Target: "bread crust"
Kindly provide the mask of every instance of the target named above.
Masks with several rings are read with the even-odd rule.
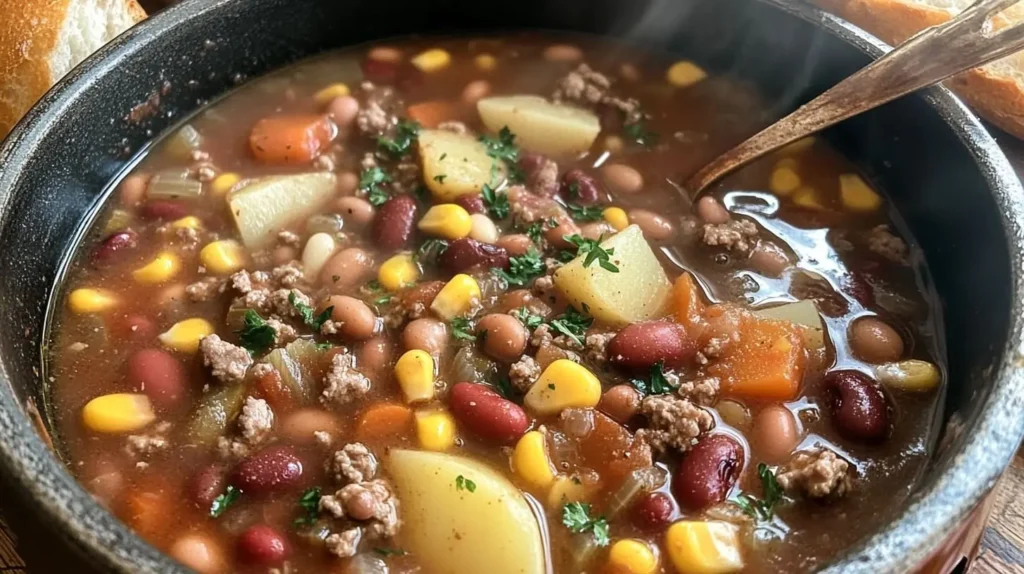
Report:
[[[948,21],[953,16],[949,11],[903,0],[816,0],[816,4],[868,31],[890,45],[897,45],[923,29]],[[963,72],[947,81],[945,85],[957,94],[982,117],[1015,136],[1024,139],[1024,89],[1014,77],[1000,72],[992,65]],[[995,26],[1010,24],[1008,20],[1002,17]]]
[[[70,3],[77,0],[0,0],[0,86],[0,141],[4,138],[22,116],[58,79],[48,63],[50,55],[60,40],[59,36],[64,25]],[[122,7],[135,23],[147,17],[145,11],[133,0],[122,0]]]

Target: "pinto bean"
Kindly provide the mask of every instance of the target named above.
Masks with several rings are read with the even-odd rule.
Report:
[[[514,443],[529,427],[529,419],[524,410],[518,405],[504,398],[486,386],[461,381],[453,386],[449,394],[449,404],[453,415],[459,423],[471,433],[482,439],[493,443],[506,445]]]
[[[223,561],[219,548],[215,540],[205,534],[191,533],[183,536],[175,541],[172,545],[169,552],[170,556],[182,564],[200,574],[211,574],[221,569]]]
[[[649,531],[659,531],[665,528],[670,523],[675,512],[675,505],[669,496],[660,492],[651,492],[641,497],[632,507],[632,521],[639,528]]]
[[[885,439],[889,431],[889,408],[885,395],[878,384],[862,373],[850,370],[842,370],[829,372],[823,380],[823,384],[834,426],[842,436],[851,440],[868,443],[878,442]]]
[[[338,127],[344,129],[350,127],[359,111],[360,106],[358,100],[350,95],[336,97],[328,104],[327,111],[328,115]]]
[[[129,175],[119,184],[118,188],[121,204],[127,207],[133,207],[142,202],[145,196],[149,179],[149,175],[140,173]]]
[[[743,448],[730,436],[723,434],[707,435],[699,440],[680,462],[673,484],[673,491],[677,500],[685,509],[695,512],[708,508],[723,501],[739,477],[744,459]]]
[[[336,415],[317,408],[304,408],[287,414],[281,424],[281,432],[289,441],[300,444],[312,444],[316,442],[314,433],[319,431],[328,433],[332,438],[340,436],[342,425]]]
[[[405,348],[409,350],[416,349],[422,350],[436,357],[444,353],[448,343],[448,334],[446,325],[441,321],[431,318],[422,318],[414,320],[407,324],[402,334],[402,338]]]
[[[113,233],[106,238],[95,248],[93,254],[93,261],[99,263],[105,263],[113,260],[116,255],[129,251],[136,248],[138,244],[138,234],[131,230],[124,230]]]
[[[544,232],[545,238],[552,247],[560,249],[567,249],[576,247],[565,238],[569,236],[581,234],[579,226],[575,223],[567,220],[554,227],[549,229]]]
[[[645,370],[662,360],[667,367],[679,367],[691,361],[695,356],[697,349],[696,343],[679,324],[665,321],[647,321],[628,325],[612,338],[607,347],[607,353],[611,363],[622,368],[638,370]]]
[[[379,46],[370,50],[367,55],[368,58],[379,62],[398,63],[402,61],[403,57],[402,52],[396,48],[388,46]]]
[[[389,199],[380,207],[373,226],[372,237],[374,244],[382,250],[397,250],[408,245],[414,232],[416,216],[418,209],[415,199],[408,195],[398,195]]]
[[[635,416],[639,409],[641,397],[637,391],[630,385],[616,385],[604,392],[598,405],[598,409],[606,414],[617,422],[624,424]]]
[[[327,306],[333,307],[331,314],[331,320],[341,323],[340,330],[342,337],[352,340],[361,340],[368,339],[376,332],[378,323],[376,314],[367,304],[360,300],[352,297],[341,295],[335,295],[328,298]]]
[[[600,197],[600,189],[595,179],[585,172],[579,169],[572,169],[565,173],[563,177],[560,192],[562,197],[567,200],[577,202],[583,204],[589,204],[597,202]]]
[[[337,213],[340,213],[346,226],[352,226],[358,229],[364,228],[373,220],[376,210],[367,200],[353,196],[346,196],[339,199],[335,204]]]
[[[506,250],[510,256],[521,256],[527,253],[530,248],[534,246],[533,242],[530,237],[524,234],[511,234],[501,236],[496,243],[496,246]]]
[[[274,528],[266,524],[255,524],[244,531],[238,539],[238,551],[242,561],[251,564],[272,565],[281,563],[289,554],[289,548],[285,537]]]
[[[489,82],[485,80],[475,80],[466,85],[461,95],[461,101],[467,104],[475,105],[477,101],[488,95],[491,91],[491,86]]]
[[[666,219],[660,215],[644,209],[633,209],[628,212],[629,221],[638,225],[643,233],[646,239],[650,241],[666,241],[673,237],[675,230],[672,224]]]
[[[482,348],[486,354],[499,361],[507,363],[512,363],[519,359],[525,350],[529,338],[529,334],[521,322],[511,315],[499,313],[493,313],[483,317],[477,322],[476,329],[478,338],[482,338]]]
[[[769,463],[781,463],[788,459],[800,439],[800,430],[795,417],[789,409],[781,405],[769,405],[761,410],[754,418],[750,442],[753,450],[761,459]]]
[[[373,260],[372,255],[363,249],[352,247],[340,251],[331,257],[323,266],[320,274],[321,282],[326,285],[333,291],[345,291],[362,283],[372,275],[373,267]]]
[[[354,171],[345,171],[337,175],[337,190],[339,195],[344,196],[351,196],[357,189],[359,181],[359,177]]]
[[[721,205],[717,199],[711,196],[704,196],[699,199],[696,204],[696,209],[698,217],[705,223],[714,224],[720,224],[728,222],[730,218],[729,212]]]
[[[769,241],[759,241],[751,253],[749,261],[752,268],[762,274],[769,277],[778,277],[789,267],[790,263],[789,259],[785,252],[778,246],[774,243]]]
[[[471,268],[476,267],[490,268],[494,267],[507,269],[509,265],[509,257],[507,252],[501,247],[480,242],[467,237],[453,241],[449,244],[447,249],[438,257],[438,265],[448,273],[453,274],[461,273]]]
[[[247,493],[258,495],[271,493],[289,489],[297,485],[303,475],[303,466],[292,447],[285,445],[275,445],[263,449],[246,457],[234,469],[231,479],[232,484]]]
[[[197,472],[189,481],[187,488],[191,498],[201,510],[208,512],[215,498],[223,493],[226,481],[226,468],[220,464],[210,464]]]
[[[613,163],[604,166],[601,170],[606,184],[611,191],[616,194],[634,194],[640,192],[643,188],[644,182],[643,177],[639,171],[632,167],[625,164]]]
[[[155,322],[144,315],[138,314],[131,314],[114,321],[113,330],[116,335],[125,339],[136,341],[145,341],[154,338],[158,331]]]
[[[360,370],[368,374],[383,372],[391,362],[393,353],[392,346],[389,338],[384,336],[379,336],[366,341],[359,350],[358,359]]]
[[[875,317],[864,317],[854,321],[849,330],[849,341],[854,354],[860,359],[870,363],[877,364],[896,361],[902,357],[904,350],[904,345],[900,334],[885,322]]]
[[[179,405],[186,398],[188,391],[185,374],[179,361],[170,353],[161,349],[142,349],[129,356],[126,366],[127,379],[134,389],[142,391],[152,400],[155,405],[165,408],[171,408]]]
[[[571,63],[577,62],[583,58],[582,50],[576,46],[565,44],[554,44],[544,49],[543,54],[544,59],[552,62]]]
[[[607,237],[615,233],[615,229],[608,223],[604,221],[596,221],[583,224],[580,228],[580,232],[583,238],[594,240],[599,240],[603,237]]]

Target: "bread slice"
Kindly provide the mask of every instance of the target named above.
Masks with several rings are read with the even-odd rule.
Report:
[[[122,32],[146,17],[145,11],[133,0],[0,0],[0,140],[6,135],[28,109],[58,80],[91,53]]]
[[[981,67],[964,72],[948,80],[945,85],[958,95],[982,117],[1019,138],[1024,138],[1024,53],[1019,53]],[[976,0],[814,0],[822,7],[864,29],[891,45],[896,45],[925,28],[946,22]],[[1010,7],[993,18],[993,27],[997,29],[1024,22],[1024,5],[1019,4]]]

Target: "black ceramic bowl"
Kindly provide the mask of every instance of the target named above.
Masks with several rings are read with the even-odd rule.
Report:
[[[133,535],[77,485],[50,447],[31,416],[38,408],[40,428],[53,429],[47,405],[45,351],[47,311],[59,267],[77,237],[87,213],[104,199],[108,182],[155,136],[204,103],[247,79],[324,50],[398,34],[537,28],[583,31],[624,37],[635,43],[685,54],[715,72],[735,75],[758,84],[774,113],[782,115],[878,56],[884,47],[860,31],[803,4],[787,0],[556,0],[481,1],[193,0],[172,8],[131,30],[74,70],[29,113],[0,149],[0,302],[4,327],[0,335],[0,470],[9,486],[0,493],[24,499],[59,538],[100,568],[122,572],[173,571],[181,568]],[[1020,184],[990,136],[956,99],[943,89],[932,89],[844,123],[826,135],[890,194],[925,253],[944,307],[950,385],[937,427],[935,452],[908,505],[894,510],[892,523],[836,558],[829,570],[857,572],[906,572],[926,559],[987,493],[1012,456],[1024,431],[1024,357],[1022,351],[1024,280],[1024,208]]]

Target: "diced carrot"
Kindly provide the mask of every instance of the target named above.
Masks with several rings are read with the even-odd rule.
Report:
[[[627,475],[634,470],[647,467],[652,464],[650,448],[645,442],[634,438],[633,434],[616,422],[602,413],[594,411],[594,428],[586,437],[580,440],[579,447],[582,465],[597,472],[601,479],[602,488],[607,491],[616,489]]]
[[[121,518],[143,537],[149,540],[160,540],[167,529],[173,525],[167,518],[174,515],[174,498],[169,488],[163,482],[157,481],[152,484],[125,490],[121,508]]]
[[[456,119],[457,112],[455,106],[452,102],[443,100],[434,100],[419,103],[412,105],[407,108],[407,112],[410,118],[427,128],[436,128],[440,123]]]
[[[300,115],[298,116],[274,116],[261,119],[252,128],[249,139],[252,152],[256,159],[265,163],[278,163],[295,164],[311,162],[329,144],[336,134],[336,127],[324,115]]]
[[[803,340],[799,329],[790,322],[761,318],[745,313],[740,321],[739,341],[727,347],[717,362],[709,367],[709,372],[721,378],[724,394],[771,400],[790,400],[796,397],[802,380],[806,358]]]
[[[684,271],[677,279],[674,284],[673,291],[674,313],[677,321],[689,330],[697,326],[700,321],[705,307],[702,297],[701,290],[691,274]]]
[[[407,436],[411,434],[413,418],[413,411],[406,406],[390,403],[379,403],[364,411],[357,424],[356,433],[359,440],[369,441],[374,439],[379,440],[391,437]]]

